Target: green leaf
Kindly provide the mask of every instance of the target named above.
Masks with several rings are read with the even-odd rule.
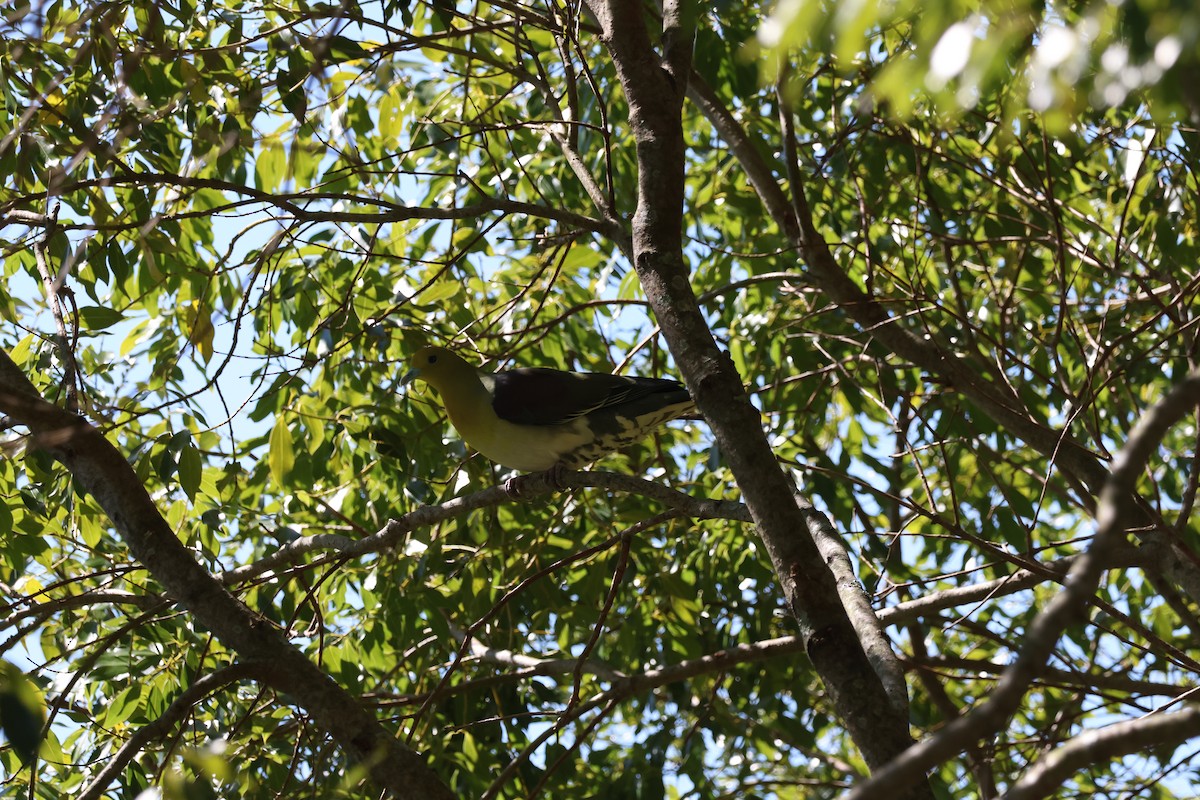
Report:
[[[462,290],[461,284],[451,280],[444,280],[433,284],[418,295],[415,299],[422,305],[431,306],[439,304],[459,294]]]
[[[10,349],[9,353],[9,357],[20,366],[25,366],[30,356],[32,346],[35,340],[34,336],[31,334],[21,338],[17,344]]]
[[[617,293],[617,298],[623,300],[644,299],[644,296],[640,280],[635,270],[630,269],[623,277],[619,285]]]
[[[7,661],[0,661],[0,729],[23,763],[33,760],[43,739],[43,727],[45,723],[45,707],[41,694],[35,685],[14,665]]]
[[[79,307],[79,314],[87,330],[97,331],[105,329],[124,320],[125,316],[120,312],[108,307],[96,306]]]
[[[454,0],[432,0],[432,4],[436,17],[445,29],[452,29],[455,16],[455,4]]]
[[[271,141],[263,144],[255,163],[255,179],[256,187],[265,191],[271,191],[277,189],[287,175],[287,154],[283,147],[276,141]]]
[[[178,459],[178,479],[181,487],[190,499],[194,501],[200,486],[203,469],[201,456],[198,448],[189,441],[181,450]]]
[[[304,85],[309,73],[306,67],[301,70],[294,70],[290,67],[278,70],[275,83],[284,107],[293,115],[298,123],[304,123],[308,105],[308,99]]]
[[[269,436],[269,467],[272,478],[279,486],[286,486],[294,466],[295,460],[292,436],[283,417],[278,416]]]
[[[399,11],[403,25],[407,28],[411,28],[414,21],[411,7],[413,0],[391,0],[385,5],[389,13],[393,13]]]
[[[366,57],[369,53],[358,42],[341,35],[331,37],[328,41],[328,52],[326,60],[329,63],[338,63]]]

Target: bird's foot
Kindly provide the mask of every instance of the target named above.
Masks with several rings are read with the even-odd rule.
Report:
[[[565,466],[562,462],[558,462],[545,472],[547,484],[554,490],[559,491],[564,488],[564,479],[572,470]]]
[[[525,490],[540,481],[544,481],[545,486],[554,491],[561,491],[564,487],[563,481],[567,474],[573,471],[561,463],[557,463],[549,469],[544,471],[515,476],[505,480],[503,486],[505,491],[510,497],[519,498]]]

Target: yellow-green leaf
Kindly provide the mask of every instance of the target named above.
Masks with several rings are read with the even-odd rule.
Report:
[[[282,417],[278,417],[269,438],[269,467],[273,480],[280,485],[285,485],[294,465],[294,451],[291,433],[286,423]]]

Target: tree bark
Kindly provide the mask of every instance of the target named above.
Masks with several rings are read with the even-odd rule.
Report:
[[[291,645],[277,628],[251,611],[206,571],[179,541],[126,459],[101,433],[82,418],[45,401],[7,354],[0,350],[0,411],[31,431],[34,446],[46,451],[66,467],[81,489],[95,498],[135,557],[173,599],[244,661],[255,664],[268,685],[308,712],[315,723],[335,738],[351,758],[370,765],[370,773],[378,787],[398,798],[449,800],[453,796],[420,754],[395,739],[359,702]]]
[[[779,468],[761,427],[759,413],[750,402],[732,362],[717,347],[692,290],[683,253],[683,221],[685,145],[680,111],[687,88],[694,31],[694,6],[669,2],[663,6],[662,56],[657,55],[648,32],[642,4],[636,0],[589,0],[588,6],[601,28],[601,38],[611,55],[628,103],[638,163],[638,203],[632,226],[635,267],[661,329],[682,374],[732,470],[769,555],[809,655],[828,692],[831,701],[872,770],[887,763],[911,745],[902,679],[899,683],[900,698],[888,695],[881,675],[900,675],[898,668],[876,672],[839,597],[838,587],[813,539],[827,521],[797,501],[792,484]],[[930,797],[928,787],[918,786],[902,797]],[[882,660],[896,661],[890,647]]]

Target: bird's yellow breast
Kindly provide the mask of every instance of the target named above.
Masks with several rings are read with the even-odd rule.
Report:
[[[580,419],[566,424],[541,426],[515,424],[497,417],[491,405],[491,395],[480,383],[477,390],[441,393],[444,406],[452,424],[466,443],[487,458],[501,465],[520,471],[540,471],[550,469],[568,454],[592,442],[594,438],[585,421]]]

